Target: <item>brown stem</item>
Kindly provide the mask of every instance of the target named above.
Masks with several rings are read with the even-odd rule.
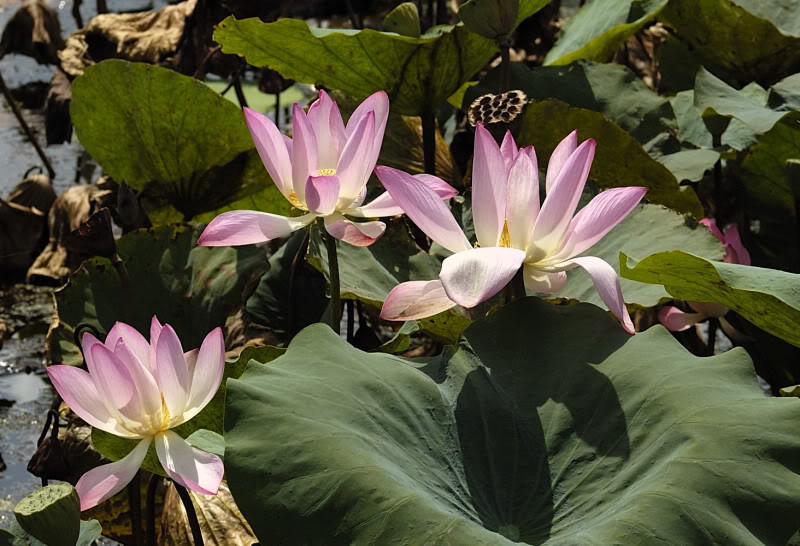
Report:
[[[204,546],[204,541],[195,509],[189,493],[187,489],[181,485],[173,481],[173,484],[177,491],[186,511],[194,542],[194,546]]]
[[[128,491],[128,496],[133,543],[136,546],[142,546],[141,517],[141,472],[137,471],[127,487]]]
[[[148,483],[148,486],[146,494],[146,510],[147,542],[148,546],[156,546],[155,512],[155,498],[158,484],[161,478],[156,474],[152,474]]]

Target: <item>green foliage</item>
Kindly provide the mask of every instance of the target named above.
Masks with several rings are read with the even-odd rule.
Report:
[[[16,520],[11,520],[8,531],[0,529],[0,546],[53,546],[54,543],[44,543],[25,531]],[[102,528],[100,523],[95,519],[80,521],[80,527],[79,534],[76,541],[74,542],[74,546],[93,546],[102,533]]]
[[[620,46],[631,36],[656,17],[667,4],[668,0],[590,0],[569,20],[558,41],[545,58],[545,64],[554,65],[565,65],[580,59],[585,59],[606,62],[610,61]]]
[[[284,19],[271,23],[264,23],[255,18],[239,20],[229,16],[217,25],[213,38],[223,46],[223,52],[243,56],[250,65],[268,67],[279,72],[285,77],[308,83],[316,83],[341,91],[361,100],[377,90],[384,90],[389,94],[392,111],[403,115],[417,115],[437,107],[490,60],[497,50],[493,41],[468,31],[463,25],[434,27],[418,38],[368,29],[359,31],[312,28],[300,20]],[[546,5],[550,0],[522,0],[517,24]]]
[[[91,67],[73,83],[72,120],[81,143],[106,172],[119,182],[123,181],[135,189],[144,189],[144,202],[155,219],[174,220],[177,210],[185,221],[205,212],[212,212],[238,201],[254,200],[260,208],[270,206],[269,197],[260,194],[273,186],[257,154],[239,108],[196,79],[153,65],[115,60],[108,60]]]
[[[491,39],[498,40],[507,38],[516,26],[516,21],[519,14],[519,0],[467,0],[459,6],[458,14],[460,19],[470,31]]]
[[[396,7],[386,15],[383,22],[384,30],[388,32],[394,32],[401,35],[415,38],[419,38],[421,34],[421,29],[418,8],[414,2],[403,2]]]
[[[708,229],[658,205],[641,205],[584,254],[602,258],[619,272],[619,255],[620,251],[630,255],[646,255],[660,251],[679,249],[699,255],[711,260],[721,260],[723,256],[723,247]],[[651,307],[671,297],[661,286],[647,284],[621,278],[621,284],[624,297],[628,304],[640,307]],[[569,280],[564,289],[553,296],[557,298],[567,298],[604,306],[589,275],[579,268],[568,273]]]
[[[230,380],[226,419],[226,474],[235,500],[262,543],[309,544],[639,544],[659,542],[673,544],[784,544],[795,530],[795,515],[800,507],[800,479],[793,470],[800,444],[795,430],[800,410],[793,400],[763,397],[745,351],[735,350],[713,358],[694,358],[660,326],[630,337],[601,310],[590,305],[555,307],[528,297],[467,328],[461,343],[438,357],[417,361],[357,351],[323,325],[309,327],[294,339],[285,355],[267,366],[252,363],[240,380]]]
[[[660,204],[679,212],[692,214],[698,219],[703,217],[702,208],[693,190],[688,187],[680,187],[676,178],[667,168],[651,157],[634,138],[600,113],[582,108],[576,108],[558,100],[545,100],[528,104],[517,143],[521,146],[534,144],[541,167],[560,141],[572,130],[578,128],[579,139],[594,138],[598,144],[590,176],[600,187],[643,186],[648,187],[647,201]]]
[[[800,333],[796,327],[800,319],[800,275],[771,269],[709,261],[703,258],[678,250],[655,253],[638,262],[621,253],[620,257],[621,275],[625,278],[645,283],[662,284],[673,298],[694,301],[719,303],[735,311],[760,328],[795,345],[800,347]]]

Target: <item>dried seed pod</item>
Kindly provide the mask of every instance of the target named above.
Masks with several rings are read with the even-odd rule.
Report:
[[[522,90],[512,90],[505,93],[496,95],[486,94],[475,99],[470,105],[468,111],[468,121],[473,128],[479,123],[489,130],[496,139],[501,140],[507,129],[511,131],[515,136],[521,122],[524,111],[528,103],[527,95]]]

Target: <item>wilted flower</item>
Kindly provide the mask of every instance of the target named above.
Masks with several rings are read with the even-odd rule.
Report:
[[[473,165],[473,216],[478,248],[473,248],[448,209],[428,188],[401,171],[381,166],[376,169],[377,175],[395,201],[429,237],[454,253],[444,260],[438,281],[415,281],[400,284],[389,293],[382,310],[382,317],[391,320],[406,320],[429,316],[458,304],[472,307],[490,298],[504,287],[522,266],[526,290],[533,292],[558,292],[566,282],[566,271],[580,266],[589,273],[600,296],[630,334],[634,329],[623,300],[618,275],[611,266],[600,258],[589,256],[575,257],[596,243],[636,206],[647,191],[645,187],[626,187],[607,190],[596,197],[573,217],[589,173],[596,144],[590,139],[577,146],[577,133],[573,132],[560,143],[551,156],[546,177],[547,196],[540,208],[538,166],[533,147],[518,149],[510,132],[499,147],[486,129],[479,124],[476,129]]]
[[[168,475],[177,483],[202,494],[216,494],[223,475],[223,462],[218,456],[193,448],[180,436],[170,430],[197,415],[217,392],[224,368],[224,346],[221,328],[216,328],[206,336],[200,348],[184,353],[177,335],[170,325],[163,325],[153,316],[149,342],[133,327],[118,321],[102,343],[90,333],[84,334],[81,343],[89,372],[73,366],[59,365],[50,366],[47,370],[54,387],[73,411],[90,425],[120,437],[140,440],[137,446],[121,460],[94,468],[83,475],[75,486],[81,500],[81,510],[89,509],[120,491],[129,483],[140,467],[150,445],[154,441],[159,461]]]
[[[728,322],[723,317],[730,311],[727,307],[714,303],[688,301],[687,304],[695,313],[687,313],[673,306],[666,306],[661,309],[658,315],[658,319],[663,326],[672,331],[684,331],[693,325],[704,321],[710,318],[718,318],[723,331],[731,338],[740,338],[741,334]],[[736,224],[726,227],[724,233],[720,231],[713,220],[706,218],[699,222],[704,225],[718,238],[725,248],[724,263],[751,265],[751,258],[746,248],[742,245]]]
[[[257,243],[287,236],[309,224],[319,217],[323,217],[327,231],[334,237],[356,246],[369,246],[385,231],[385,223],[378,221],[354,222],[344,217],[373,218],[403,214],[386,192],[362,207],[366,194],[366,185],[379,155],[389,112],[388,96],[383,90],[375,93],[358,105],[345,127],[337,105],[325,92],[321,90],[320,98],[311,105],[307,114],[295,103],[293,111],[292,139],[283,135],[269,118],[248,108],[244,108],[245,119],[265,168],[280,191],[291,205],[307,213],[297,217],[288,217],[257,211],[230,211],[215,217],[198,239],[198,244],[206,246],[231,246]],[[418,175],[425,182],[434,184],[434,190],[445,198],[455,195],[453,188],[434,177]]]

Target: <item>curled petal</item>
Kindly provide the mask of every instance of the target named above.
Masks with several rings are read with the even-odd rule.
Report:
[[[143,410],[146,415],[156,415],[160,413],[161,409],[161,398],[160,391],[155,379],[148,366],[142,365],[137,355],[135,355],[126,343],[124,339],[119,339],[113,353],[125,366],[134,384],[136,390],[142,403]]]
[[[549,194],[559,174],[569,157],[577,149],[577,130],[574,130],[561,141],[552,153],[548,162],[546,177],[546,192]]]
[[[354,246],[368,246],[375,242],[384,232],[386,227],[384,223],[379,221],[363,222],[354,222],[349,220],[338,214],[334,214],[325,217],[325,227],[329,234],[336,238]]]
[[[357,198],[367,182],[377,160],[377,156],[373,158],[371,152],[374,143],[376,127],[375,113],[370,112],[361,120],[346,142],[336,168],[336,173],[341,181],[341,187],[340,194],[343,201],[352,202]]]
[[[512,135],[510,130],[507,130],[500,147],[501,156],[502,156],[506,170],[509,169],[519,153],[519,150]]]
[[[124,340],[127,346],[144,366],[149,367],[150,345],[141,333],[133,327],[127,324],[120,322],[116,322],[107,335],[105,343],[106,347],[114,351],[117,344],[120,339]]]
[[[511,247],[522,249],[526,249],[539,211],[539,188],[538,167],[533,154],[533,162],[530,155],[526,153],[520,153],[509,169],[508,180],[507,201],[505,215]]]
[[[401,283],[393,288],[387,296],[382,307],[380,315],[382,319],[395,321],[421,319],[434,315],[451,308],[457,304],[448,298],[440,279],[430,281],[413,281]]]
[[[375,121],[375,135],[370,152],[370,158],[375,158],[369,170],[372,171],[379,155],[389,114],[389,99],[387,94],[383,91],[379,91],[369,96],[358,106],[349,119],[345,130],[348,139],[364,117],[374,111]]]
[[[533,232],[533,242],[548,255],[555,253],[561,245],[575,211],[589,173],[593,159],[596,145],[594,141],[590,139],[581,144],[569,157],[561,169],[552,187],[546,197],[536,220]]]
[[[439,196],[422,181],[402,171],[384,166],[378,166],[375,170],[378,177],[393,199],[420,229],[436,242],[453,252],[472,249],[472,247],[450,211]]]
[[[317,149],[318,167],[324,169],[335,168],[340,154],[347,139],[343,122],[337,105],[324,90],[320,90],[319,98],[308,108],[307,118],[315,134],[317,142]]]
[[[457,303],[465,307],[472,307],[490,298],[504,288],[520,268],[525,257],[525,252],[519,249],[499,247],[486,247],[455,253],[444,260],[440,274],[440,278],[448,297]]]
[[[170,417],[170,421],[180,419],[185,411],[191,387],[191,380],[181,343],[173,328],[169,325],[165,325],[159,336],[156,349],[158,383],[167,409]]]
[[[629,334],[635,334],[635,329],[624,302],[618,274],[608,263],[597,257],[587,256],[573,258],[563,263],[563,269],[567,269],[575,265],[582,267],[591,277],[596,290],[608,308]]]
[[[156,351],[157,341],[163,326],[158,319],[156,315],[154,315],[151,320],[150,331],[150,369],[154,377],[157,377],[156,360]]]
[[[396,205],[389,192],[384,192],[367,205],[360,207],[348,209],[345,213],[358,217],[380,217],[400,215],[404,213],[403,209]],[[413,176],[425,184],[444,200],[451,198],[458,194],[457,190],[436,176],[425,174],[418,174]]]
[[[727,263],[731,263],[745,265],[751,265],[751,258],[749,253],[746,248],[742,245],[737,226],[734,224],[725,229],[724,240],[726,250],[724,260]]]
[[[306,184],[305,191],[306,204],[311,212],[322,215],[327,215],[332,213],[336,208],[340,187],[340,180],[338,176],[310,176]]]
[[[577,213],[569,224],[567,236],[562,247],[556,254],[555,259],[567,259],[586,251],[600,240],[635,208],[647,192],[647,187],[622,187],[607,190],[594,197],[588,204]]]
[[[191,388],[187,408],[183,416],[184,421],[188,420],[204,408],[217,392],[222,378],[225,365],[225,352],[222,331],[218,326],[206,336],[196,357],[196,363],[191,370]]]
[[[124,427],[129,429],[136,425],[145,421],[148,415],[142,397],[144,393],[140,393],[127,367],[115,354],[104,345],[99,343],[92,346],[90,358],[86,358],[87,366],[97,389],[98,394],[104,397],[108,410],[122,422]]]
[[[58,365],[52,365],[47,368],[48,375],[54,387],[61,397],[78,416],[90,425],[115,435],[127,438],[137,438],[137,435],[128,431],[122,427],[114,415],[109,411],[104,400],[98,392],[93,380],[87,372],[74,366]]]
[[[90,509],[121,491],[133,478],[140,467],[147,453],[152,438],[148,437],[141,440],[130,453],[118,461],[100,466],[86,472],[79,480],[75,487],[80,499],[80,507],[81,511]]]
[[[268,173],[283,195],[288,196],[292,189],[292,176],[291,153],[286,144],[287,138],[281,134],[273,122],[267,117],[245,106],[244,113],[245,120],[256,147],[258,153]]]
[[[304,195],[305,185],[308,177],[317,174],[317,143],[313,128],[307,118],[306,114],[296,102],[293,106],[292,133],[292,172],[293,188],[300,203],[305,203]]]
[[[496,246],[502,233],[505,220],[507,184],[507,173],[503,157],[497,144],[489,132],[482,124],[478,124],[475,132],[473,167],[472,175],[473,207],[473,214],[476,237],[481,246],[486,247]]]
[[[201,451],[191,446],[177,434],[168,430],[155,436],[156,451],[161,465],[172,479],[187,488],[202,494],[215,495],[224,474],[223,460],[213,454]]]
[[[566,272],[548,272],[542,271],[530,266],[525,265],[523,275],[525,287],[527,292],[549,293],[555,293],[561,290],[566,283],[567,279]]]
[[[198,239],[197,243],[202,246],[234,246],[258,243],[284,237],[312,222],[316,217],[312,212],[298,217],[288,217],[256,211],[238,210],[223,213],[213,219],[205,229]]]
[[[725,239],[722,233],[716,225],[715,220],[708,218],[704,218],[699,221],[699,224],[706,226],[719,241],[724,244],[725,243]]]
[[[671,331],[683,331],[687,329],[691,326],[707,319],[708,317],[701,313],[686,313],[673,306],[665,306],[658,312],[658,320],[664,327]]]

